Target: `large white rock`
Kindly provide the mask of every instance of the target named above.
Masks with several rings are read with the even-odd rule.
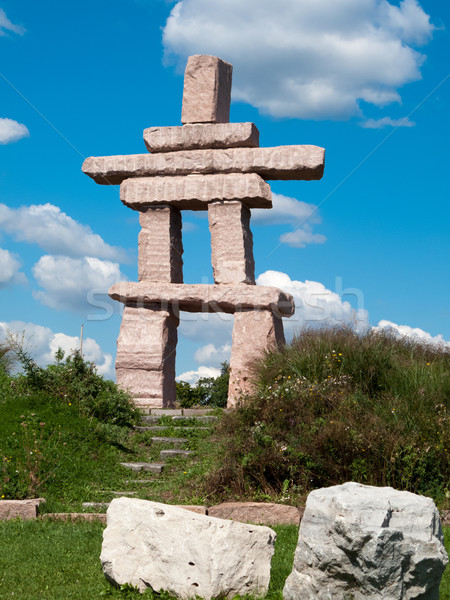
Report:
[[[440,579],[448,561],[444,546],[439,514],[432,499],[405,492],[401,492],[388,487],[380,488],[350,482],[342,485],[312,491],[308,497],[300,529],[293,570],[286,582],[283,594],[285,600],[413,600],[438,600]]]
[[[180,598],[192,598],[197,595],[207,600],[220,595],[230,598],[237,594],[248,594],[261,596],[267,593],[270,577],[270,567],[276,535],[273,529],[196,514],[178,507],[137,499],[119,498],[112,501],[107,512],[107,527],[104,532],[101,559],[104,573],[108,580],[118,585],[128,583],[137,587],[141,592],[150,587],[157,592],[165,590]]]

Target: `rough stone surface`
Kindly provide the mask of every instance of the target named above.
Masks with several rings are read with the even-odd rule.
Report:
[[[266,349],[282,346],[285,342],[282,319],[269,310],[254,311],[250,310],[243,310],[235,313],[232,341],[232,347],[230,363],[230,375],[227,408],[235,405],[241,396],[252,392],[251,377],[251,369],[256,360],[261,356]]]
[[[225,173],[256,173],[268,180],[316,180],[322,178],[324,166],[324,149],[316,146],[308,145],[293,145],[270,148],[239,148],[183,151],[153,154],[143,154],[100,157],[90,157],[85,160],[82,167],[83,172],[100,184],[109,185],[119,184],[125,179],[133,177],[187,175],[195,173],[200,174]]]
[[[208,509],[208,515],[224,519],[231,519],[236,521],[269,525],[275,525],[290,524],[298,526],[300,521],[300,513],[298,508],[293,506],[272,503],[242,502],[226,502],[221,504],[213,506]]]
[[[38,498],[36,499],[14,500],[0,500],[0,520],[10,520],[19,517],[24,520],[33,519],[38,516],[39,509],[39,505],[46,500],[42,498]]]
[[[206,506],[196,505],[178,505],[178,508],[188,510],[197,514],[206,515],[207,515],[208,511],[207,507]]]
[[[353,483],[316,490],[310,493],[301,523],[293,570],[286,582],[283,595],[285,600],[322,600],[351,598],[355,600],[413,600],[438,600],[440,579],[448,561],[443,544],[443,537],[437,510],[432,499],[405,492],[400,492],[390,488],[379,488]]]
[[[253,253],[253,239],[250,227],[250,210],[240,202],[213,202],[208,205],[208,215],[211,238],[212,261],[214,280],[216,284],[231,284],[238,283],[255,284],[255,265]]]
[[[208,122],[227,123],[229,119],[231,96],[232,74],[232,65],[215,56],[203,55],[192,55],[188,59],[185,71],[181,122],[185,124]]]
[[[135,472],[146,471],[154,473],[161,473],[165,467],[164,463],[157,463],[135,462],[121,462],[120,465]]]
[[[132,390],[136,406],[158,407],[174,405],[176,396],[175,377],[175,358],[177,338],[177,327],[180,319],[169,310],[162,310],[160,306],[151,305],[146,307],[125,306],[123,313],[119,336],[117,342],[116,374],[118,383],[122,388]]]
[[[182,256],[183,252],[181,228],[182,227],[180,211],[170,206],[149,208],[140,213],[139,219],[142,230],[139,234],[138,269],[138,280],[160,281],[178,283],[183,283],[183,263]]]
[[[107,512],[107,527],[104,533],[101,557],[102,566],[107,579],[120,585],[126,583],[136,586],[142,591],[149,587],[156,591],[165,590],[180,598],[191,598],[197,595],[207,600],[221,596],[230,598],[237,594],[246,594],[262,596],[267,592],[270,578],[270,563],[274,550],[275,532],[268,528],[219,519],[193,513],[180,508],[143,500],[120,498],[112,501]]]
[[[144,130],[144,139],[147,149],[153,153],[197,149],[211,149],[238,147],[259,147],[259,131],[253,123],[247,122],[245,123],[202,123],[173,127],[152,127]]]
[[[157,204],[167,204],[179,209],[196,210],[207,210],[210,202],[221,200],[229,201],[238,200],[250,208],[272,208],[272,197],[270,186],[258,175],[254,173],[243,174],[237,173],[229,174],[195,175],[163,177],[142,177],[126,179],[120,186],[120,195],[122,202],[127,206],[136,210],[141,210],[146,207]]]
[[[172,284],[141,281],[143,282],[121,282],[113,285],[108,292],[111,298],[127,304],[134,304],[140,306],[158,306],[169,307],[175,311],[179,310],[190,312],[220,312],[233,313],[237,310],[254,309],[256,316],[258,310],[270,309],[283,316],[290,316],[294,313],[295,307],[293,297],[274,287],[255,286],[243,284],[224,285],[206,284]],[[149,317],[148,332],[139,333],[140,321],[137,317],[130,328],[130,335],[124,333],[124,338],[120,345],[125,344],[125,334],[129,342],[129,360],[133,362],[132,355],[137,353],[137,365],[144,364],[139,355],[144,353],[144,347],[147,343],[152,350],[152,360],[158,346],[161,342],[162,334],[158,333],[158,338],[150,342],[148,340],[152,325]],[[253,317],[252,326],[260,325],[266,331],[264,323],[268,317],[264,314]],[[138,336],[139,344],[136,349],[134,335]],[[127,332],[129,328],[125,324],[123,332]],[[267,336],[269,332],[265,331],[262,337]],[[157,365],[163,365],[160,360]],[[164,313],[163,307],[160,312]],[[250,334],[250,330],[245,333]]]

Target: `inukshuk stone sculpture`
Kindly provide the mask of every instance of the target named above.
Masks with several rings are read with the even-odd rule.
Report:
[[[120,197],[124,204],[140,213],[138,274],[140,282],[114,284],[108,294],[125,305],[117,348],[116,371],[118,384],[132,392],[139,407],[170,407],[175,403],[175,354],[180,311],[234,313],[234,322],[228,406],[234,405],[240,393],[249,391],[248,367],[265,348],[285,343],[281,316],[290,317],[295,309],[292,297],[276,288],[256,286],[250,216],[250,208],[272,208],[271,191],[266,179],[321,179],[324,166],[324,149],[314,146],[284,146],[273,148],[259,148],[259,132],[253,123],[229,123],[232,66],[214,56],[196,55],[188,59],[184,82],[181,127],[152,127],[144,131],[144,141],[150,154],[87,158],[82,170],[100,184],[120,184]],[[212,262],[215,284],[184,285],[182,269],[182,223],[180,210],[208,210],[212,249]]]

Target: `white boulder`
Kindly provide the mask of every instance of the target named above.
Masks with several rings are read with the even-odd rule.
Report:
[[[315,490],[309,494],[300,528],[293,569],[285,584],[283,595],[285,600],[403,600],[438,600],[440,580],[448,560],[443,543],[439,514],[432,499],[386,487],[373,487],[350,482],[342,485]]]
[[[142,593],[149,586],[155,591],[165,590],[178,597],[185,599],[199,596],[208,600],[213,597],[221,596],[230,598],[237,594],[266,595],[269,586],[271,559],[273,555],[276,535],[270,528],[245,524],[196,514],[178,507],[148,501],[121,497],[112,501],[107,512],[107,527],[104,532],[102,550],[100,557],[104,573],[108,580],[117,585],[128,583],[139,588]]]

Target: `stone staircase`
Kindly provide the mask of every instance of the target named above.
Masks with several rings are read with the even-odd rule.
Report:
[[[217,421],[218,417],[211,415],[211,409],[150,409],[148,413],[142,415],[141,425],[135,427],[136,431],[143,433],[147,432],[165,434],[151,437],[152,444],[159,444],[172,447],[161,449],[160,454],[160,460],[156,462],[123,462],[119,464],[135,472],[145,471],[156,474],[162,473],[164,469],[166,460],[178,456],[189,457],[193,452],[182,447],[189,443],[189,438],[180,436],[183,432],[202,432],[205,436],[209,434],[212,425]],[[133,480],[137,482],[146,480]]]

